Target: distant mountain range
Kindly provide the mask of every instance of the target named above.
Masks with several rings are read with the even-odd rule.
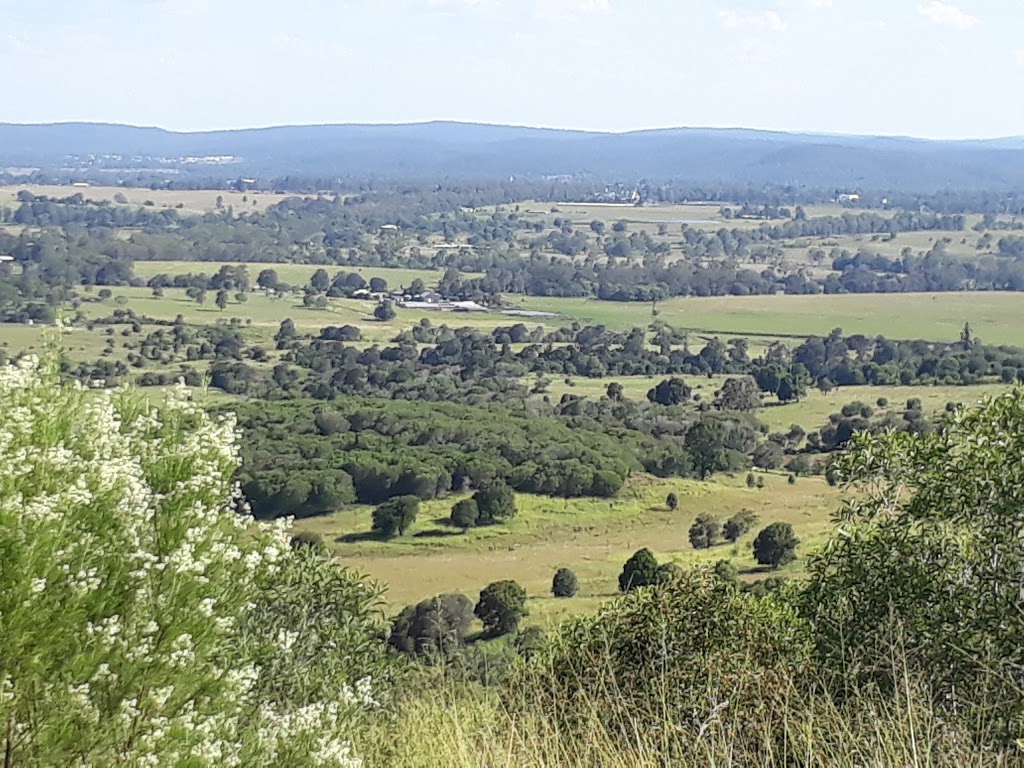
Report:
[[[284,175],[490,178],[512,176],[582,176],[602,181],[671,180],[700,184],[796,185],[818,187],[933,190],[939,188],[990,189],[1024,189],[1024,137],[993,140],[931,141],[908,138],[785,133],[739,129],[675,128],[611,134],[465,123],[435,122],[399,125],[318,125],[187,133],[115,124],[75,123],[29,125],[0,123],[0,166],[99,173],[131,168],[183,168],[223,177]]]

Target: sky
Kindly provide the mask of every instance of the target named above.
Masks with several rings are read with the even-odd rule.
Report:
[[[98,121],[148,125],[187,131],[292,124],[450,120],[609,131],[682,126],[739,127],[809,132],[960,138],[1024,135],[1024,0],[308,0],[0,0],[0,71],[5,74],[0,122]]]

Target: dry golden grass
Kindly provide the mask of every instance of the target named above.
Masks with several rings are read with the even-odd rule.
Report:
[[[141,206],[147,201],[151,201],[156,208],[176,208],[181,203],[183,213],[203,213],[215,210],[217,197],[221,197],[223,208],[231,206],[236,214],[249,211],[261,211],[291,195],[257,192],[244,193],[224,190],[151,190],[146,188],[106,186],[73,187],[69,185],[0,185],[0,206],[16,206],[16,196],[19,191],[26,190],[34,194],[62,198],[81,193],[86,200],[113,202],[116,194],[123,194],[130,205]]]

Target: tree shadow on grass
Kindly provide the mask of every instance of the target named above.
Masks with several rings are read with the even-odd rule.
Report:
[[[374,541],[384,541],[383,537],[372,530],[367,532],[354,532],[341,535],[334,540],[338,543],[356,543]]]
[[[770,575],[785,576],[785,573],[778,568],[774,568],[771,566],[761,565],[743,567],[738,569],[738,574],[743,575]]]
[[[426,530],[417,532],[412,536],[415,538],[421,538],[425,539],[430,538],[443,538],[460,535],[463,533],[461,529],[455,529],[451,530]]]

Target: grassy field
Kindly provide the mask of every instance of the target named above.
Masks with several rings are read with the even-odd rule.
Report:
[[[638,207],[629,203],[593,203],[571,202],[558,203],[527,201],[519,204],[521,214],[525,216],[539,216],[568,218],[578,225],[585,225],[596,219],[610,225],[618,220],[635,225],[634,229],[647,229],[653,236],[658,224],[667,223],[670,232],[677,234],[682,224],[716,230],[720,228],[734,229],[757,228],[765,221],[761,219],[726,219],[719,213],[723,207],[730,207],[735,211],[738,206],[714,202],[701,202],[645,206]],[[837,204],[826,204],[814,206],[804,206],[808,217],[840,216],[851,211]],[[504,205],[497,208],[507,211],[511,207]],[[785,220],[780,219],[767,222],[778,223]],[[859,209],[855,213],[865,212]]]
[[[904,410],[908,398],[919,398],[926,413],[936,414],[944,411],[948,402],[973,404],[985,397],[1006,390],[1009,385],[993,383],[968,386],[880,386],[842,387],[825,394],[813,388],[799,403],[780,404],[772,403],[757,413],[758,417],[773,431],[785,431],[793,424],[798,424],[809,430],[823,426],[831,414],[839,412],[844,405],[856,401],[862,402],[872,407],[878,416],[890,411],[897,412]],[[890,402],[886,408],[876,405],[879,398],[885,398]]]
[[[680,329],[691,329],[709,334],[756,335],[823,335],[839,326],[846,334],[883,335],[895,339],[957,340],[965,322],[970,322],[977,338],[989,344],[1024,344],[1024,293],[975,292],[962,293],[791,295],[738,297],[676,298],[657,304],[658,319]],[[561,313],[583,323],[599,323],[621,330],[651,323],[651,304],[610,302],[580,298],[515,298],[511,300],[526,309]]]
[[[181,203],[183,213],[203,213],[215,210],[217,197],[221,197],[223,208],[231,206],[236,214],[248,211],[260,211],[292,195],[255,192],[244,193],[224,190],[152,190],[145,188],[106,186],[93,186],[78,188],[65,185],[0,185],[0,206],[17,206],[16,196],[19,191],[26,190],[34,194],[63,198],[80,192],[86,200],[113,202],[115,195],[123,193],[128,205],[141,206],[149,200],[158,208],[175,208]]]
[[[701,551],[691,549],[687,532],[697,513],[710,512],[723,520],[738,510],[749,507],[759,515],[762,526],[777,521],[791,522],[803,542],[804,555],[823,543],[831,529],[829,514],[837,506],[840,495],[820,478],[802,478],[791,487],[783,474],[765,473],[765,488],[748,489],[742,477],[720,477],[708,482],[634,476],[616,499],[559,499],[527,495],[518,496],[519,514],[509,525],[470,530],[464,535],[444,522],[456,497],[424,503],[412,533],[392,542],[379,542],[369,537],[371,507],[355,507],[327,516],[297,521],[296,528],[320,533],[336,550],[346,564],[388,585],[387,601],[396,607],[445,591],[462,591],[473,597],[488,582],[504,578],[519,580],[531,596],[532,621],[546,624],[567,613],[588,610],[617,592],[617,577],[625,560],[638,548],[650,547],[662,563],[711,564],[720,559],[732,560],[749,579],[763,576],[751,557],[752,533],[734,545],[728,544]],[[556,600],[550,596],[550,582],[556,568],[571,567],[581,580],[581,594],[572,600]],[[664,504],[669,491],[679,495],[680,507],[672,513]],[[784,572],[799,572],[799,561]]]
[[[612,376],[601,378],[570,377],[570,383],[566,383],[565,379],[548,376],[550,383],[545,392],[554,400],[565,394],[572,394],[577,396],[597,399],[605,395],[609,383],[616,382],[622,385],[624,397],[635,400],[645,400],[647,392],[668,376],[663,375],[649,376]],[[711,377],[683,377],[693,389],[695,394],[699,394],[704,399],[711,400],[716,392],[729,377],[725,376]],[[523,384],[532,386],[536,377],[524,379]]]

